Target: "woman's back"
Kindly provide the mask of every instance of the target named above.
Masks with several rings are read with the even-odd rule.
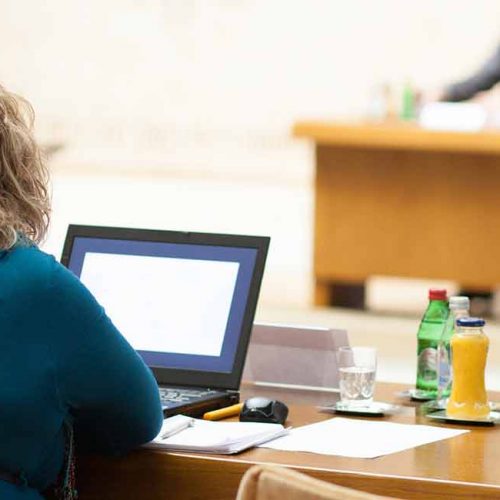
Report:
[[[25,485],[16,485],[0,480],[0,498],[40,498],[33,489],[42,491],[54,482],[64,462],[66,438],[64,423],[73,423],[79,445],[110,453],[122,453],[153,438],[161,427],[162,414],[155,380],[140,358],[119,333],[92,296],[71,273],[35,246],[22,242],[11,249],[0,253],[0,477],[2,473],[16,475]]]

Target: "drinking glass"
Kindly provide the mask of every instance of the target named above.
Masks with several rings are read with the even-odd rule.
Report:
[[[339,376],[340,396],[342,403],[348,406],[362,407],[369,406],[373,401],[373,396],[375,381],[377,353],[375,347],[340,347],[337,354],[339,370]]]

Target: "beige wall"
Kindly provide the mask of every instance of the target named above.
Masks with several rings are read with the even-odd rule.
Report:
[[[63,0],[3,0],[0,9],[0,81],[28,97],[38,110],[38,135],[43,142],[63,142],[64,148],[54,159],[54,226],[46,248],[58,254],[65,223],[69,221],[150,225],[190,229],[271,234],[274,242],[263,295],[270,301],[304,304],[310,299],[312,191],[312,152],[308,144],[289,138],[290,125],[297,119],[308,117],[335,117],[363,114],[372,85],[385,81],[397,88],[408,78],[422,87],[432,87],[459,76],[477,66],[499,40],[500,2],[493,0],[350,0],[89,0],[78,2]],[[90,174],[101,187],[89,206],[78,192],[82,172]],[[108,176],[129,172],[127,187]],[[184,186],[181,198],[168,187],[180,185]],[[113,191],[116,199],[113,211],[107,202]],[[134,185],[140,202],[130,203]],[[153,185],[164,185],[162,193],[151,191]],[[151,215],[151,198],[155,200],[156,215]],[[149,175],[141,181],[137,173]],[[207,204],[217,208],[206,211]]]
[[[500,1],[492,0],[350,0],[88,0],[79,3],[62,0],[3,0],[0,18],[0,79],[31,99],[39,112],[39,131],[42,139],[63,139],[68,145],[60,160],[71,164],[109,166],[113,168],[155,168],[202,171],[244,172],[243,176],[308,178],[309,158],[302,145],[292,145],[288,136],[290,124],[297,118],[309,116],[331,117],[363,113],[371,86],[385,80],[397,87],[408,78],[423,86],[434,86],[473,69],[499,40]]]

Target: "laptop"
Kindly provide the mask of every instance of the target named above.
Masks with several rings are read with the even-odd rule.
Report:
[[[165,417],[179,413],[198,417],[206,412],[239,402],[239,387],[244,366],[270,239],[266,237],[75,225],[69,225],[60,262],[74,273],[93,294],[106,311],[118,329],[151,369],[158,383]]]

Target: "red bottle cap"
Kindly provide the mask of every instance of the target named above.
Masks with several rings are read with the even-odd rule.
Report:
[[[430,289],[429,292],[429,300],[447,300],[447,293],[446,289]]]

